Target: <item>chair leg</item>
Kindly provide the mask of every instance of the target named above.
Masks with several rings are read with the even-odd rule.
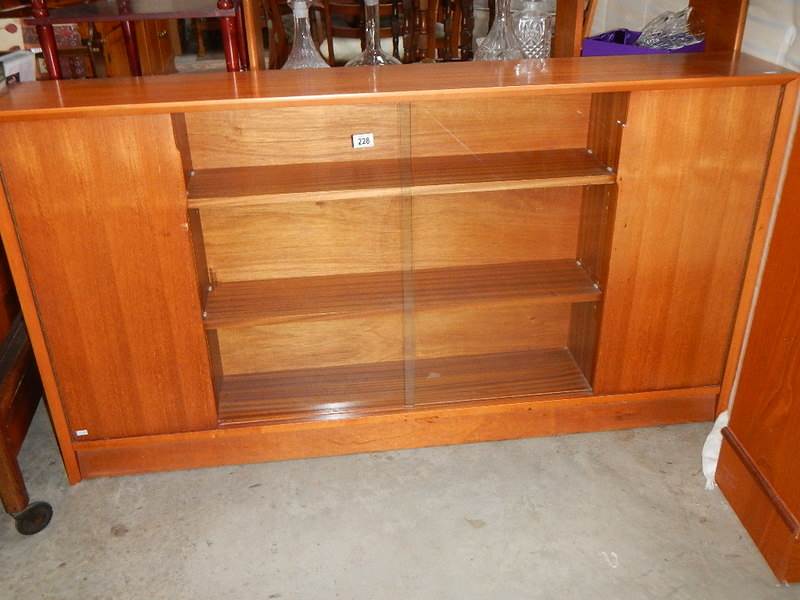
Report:
[[[29,499],[20,468],[15,455],[3,431],[0,435],[0,498],[6,513],[15,514],[24,510],[29,503]]]
[[[473,0],[460,0],[462,13],[461,18],[461,27],[460,48],[461,60],[467,61],[473,59],[473,41],[474,19],[474,13]]]
[[[204,33],[205,29],[205,23],[204,19],[195,19],[195,30],[197,46],[197,54],[198,58],[205,57],[207,52],[206,49]]]
[[[59,60],[58,50],[52,25],[38,25],[36,29],[45,62],[50,78],[56,80],[61,80],[63,76]],[[32,0],[32,13],[35,18],[46,18],[49,14],[47,4],[47,0]]]
[[[237,28],[237,17],[221,17],[220,22],[227,69],[230,72],[236,72],[240,70],[240,64]],[[217,6],[221,10],[230,10],[234,8],[233,0],[218,0]]]
[[[237,34],[238,32],[237,38],[240,62],[239,66],[241,71],[249,70],[250,66],[249,61],[247,31],[245,21],[244,8],[243,4],[240,2],[237,9]]]
[[[135,25],[132,21],[122,21],[121,26],[131,75],[137,77],[142,75],[142,71],[136,34]]]

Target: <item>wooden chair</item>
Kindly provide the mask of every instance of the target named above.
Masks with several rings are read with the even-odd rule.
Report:
[[[414,39],[415,60],[429,61],[436,60],[468,60],[472,58],[472,30],[474,26],[472,15],[472,0],[414,0],[414,17],[410,22]],[[469,19],[465,18],[465,7],[469,13]]]
[[[292,12],[286,0],[265,0],[262,4],[265,13],[265,17],[268,24],[268,69],[280,69],[287,60],[290,50],[290,44],[284,21],[284,15],[291,15]]]
[[[321,48],[322,53],[330,65],[343,64],[360,53],[364,47],[364,1],[354,0],[323,0],[323,12],[326,35],[325,42]],[[409,62],[406,58],[409,54],[406,41],[403,37],[404,27],[403,5],[401,0],[388,0],[380,3],[379,12],[381,20],[381,44],[384,51],[389,52],[396,58]],[[388,19],[390,26],[383,25]],[[387,43],[391,38],[391,48]]]

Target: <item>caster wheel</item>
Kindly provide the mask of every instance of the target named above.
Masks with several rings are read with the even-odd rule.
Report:
[[[38,501],[30,504],[21,512],[14,515],[17,531],[23,535],[33,535],[40,532],[47,527],[52,517],[53,511],[51,505],[45,502]]]

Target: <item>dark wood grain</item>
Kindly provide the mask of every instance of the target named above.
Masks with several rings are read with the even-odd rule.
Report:
[[[111,22],[162,19],[186,19],[234,16],[235,9],[218,9],[216,0],[129,0],[123,4],[116,0],[90,0],[92,1],[50,8],[48,17],[27,19],[26,22],[38,25],[113,21]]]
[[[27,506],[29,499],[17,458],[21,446],[41,397],[42,388],[30,343],[21,315],[17,315],[7,331],[0,349],[0,498],[6,511],[10,513],[20,512]]]

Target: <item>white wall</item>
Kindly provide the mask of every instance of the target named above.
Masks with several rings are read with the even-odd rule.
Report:
[[[800,37],[797,32],[800,25],[800,0],[751,0],[743,44],[743,51],[761,58],[800,70]],[[688,0],[600,0],[591,32],[596,33],[616,28],[640,29],[649,20],[664,10],[678,10],[686,6]]]

